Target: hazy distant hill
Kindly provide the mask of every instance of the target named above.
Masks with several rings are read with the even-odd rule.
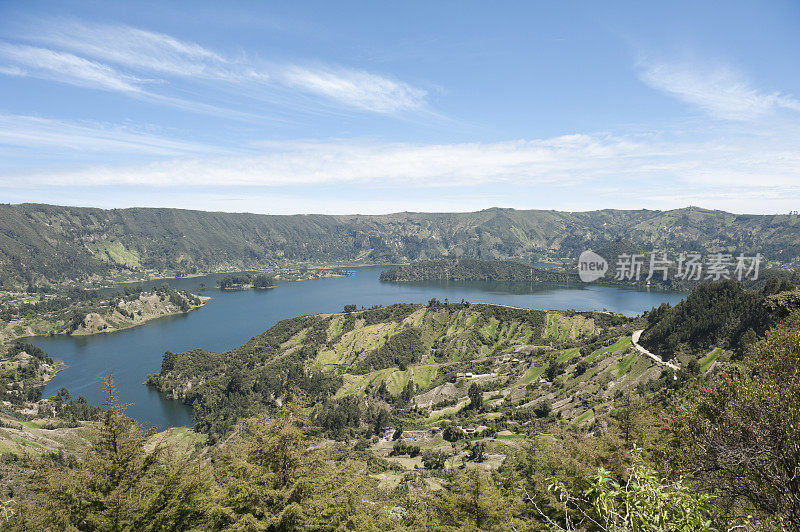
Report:
[[[451,255],[491,259],[511,258],[526,261],[548,258],[573,258],[586,248],[602,248],[622,239],[640,249],[757,252],[784,263],[797,262],[800,255],[800,215],[741,215],[691,208],[668,211],[630,211],[608,210],[577,213],[533,210],[493,209],[470,213],[403,213],[375,216],[292,215],[282,216],[139,208],[109,210],[30,204],[0,205],[0,271],[4,282],[75,279],[146,271],[167,274],[242,268],[289,262],[327,263],[332,262],[386,263],[428,259]]]

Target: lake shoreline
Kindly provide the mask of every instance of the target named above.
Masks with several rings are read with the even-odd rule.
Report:
[[[345,305],[355,304],[359,307],[386,306],[399,302],[426,304],[431,299],[491,304],[528,309],[607,311],[633,317],[666,301],[673,304],[684,297],[679,293],[660,293],[593,285],[574,287],[539,285],[533,287],[481,282],[426,282],[421,285],[379,282],[378,277],[384,266],[354,269],[353,274],[345,277],[313,279],[302,283],[279,283],[280,290],[221,290],[215,286],[222,274],[191,279],[181,278],[173,280],[175,289],[214,296],[199,312],[193,312],[176,318],[149,322],[147,327],[137,327],[109,335],[47,337],[33,338],[32,342],[70,366],[60,373],[45,388],[44,395],[49,397],[65,385],[74,395],[83,394],[92,405],[103,401],[101,378],[113,370],[120,393],[120,400],[131,405],[128,413],[137,420],[164,427],[191,425],[191,409],[178,402],[164,399],[159,392],[143,384],[148,375],[159,372],[165,351],[182,352],[199,349],[211,352],[222,352],[235,348],[284,319],[305,315],[341,313]],[[207,286],[205,290],[198,288],[201,283]]]
[[[38,325],[34,323],[37,318],[13,320],[7,323],[3,328],[7,330],[22,327],[25,329],[25,334],[16,335],[12,334],[6,336],[2,334],[4,330],[0,330],[0,348],[4,348],[16,341],[45,336],[49,336],[53,337],[60,336],[74,337],[91,336],[101,334],[117,332],[149,324],[151,322],[166,317],[186,314],[203,307],[212,297],[192,294],[201,300],[201,304],[197,305],[193,305],[187,310],[172,311],[149,315],[138,322],[131,322],[106,328],[101,330],[78,330],[71,332],[66,332],[63,330],[55,333],[53,330],[37,332],[31,328]]]

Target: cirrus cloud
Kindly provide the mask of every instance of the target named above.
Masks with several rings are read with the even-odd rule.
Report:
[[[676,97],[681,100],[699,107],[715,118],[737,121],[751,121],[782,110],[800,112],[800,102],[790,95],[779,92],[767,92],[755,88],[745,75],[728,66],[708,66],[687,62],[652,61],[646,60],[640,62],[639,78],[652,87]]]
[[[11,75],[37,77],[90,88],[128,93],[142,93],[140,84],[143,80],[134,76],[121,73],[110,66],[80,57],[71,53],[26,45],[19,45],[0,42],[0,57],[11,63],[3,66],[1,72]]]
[[[132,94],[160,103],[185,102],[170,91],[175,83],[190,84],[203,83],[204,90],[212,89],[214,96],[229,96],[232,90],[238,95],[244,95],[258,103],[270,105],[277,100],[283,105],[291,105],[291,99],[285,96],[294,92],[302,98],[295,104],[307,108],[309,97],[347,109],[385,114],[420,111],[426,107],[427,91],[386,75],[338,65],[316,65],[252,59],[246,54],[230,57],[193,42],[183,41],[170,35],[124,25],[92,24],[74,20],[51,20],[29,30],[21,39],[37,45],[6,42],[0,42],[0,74],[36,77],[79,86]],[[148,91],[143,90],[142,85],[151,81]],[[204,110],[201,101],[196,109]],[[181,103],[182,109],[192,107]]]

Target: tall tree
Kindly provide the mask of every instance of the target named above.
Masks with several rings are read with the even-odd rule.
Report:
[[[197,463],[190,457],[171,454],[160,444],[148,444],[154,431],[146,431],[124,414],[126,405],[119,403],[116,389],[111,376],[105,380],[107,394],[99,437],[86,454],[73,464],[63,465],[47,458],[36,466],[35,487],[42,497],[23,511],[20,516],[34,529],[89,530],[166,530],[189,529],[202,522],[207,488],[203,476],[195,474]]]
[[[433,509],[431,527],[435,529],[482,530],[505,530],[510,528],[518,514],[518,507],[521,502],[505,496],[501,488],[492,477],[491,473],[485,472],[479,465],[464,473],[452,473],[448,482],[443,489],[428,495],[429,506]]]
[[[365,504],[371,490],[367,485],[372,482],[350,464],[333,462],[308,434],[308,420],[299,410],[289,405],[276,417],[262,416],[245,420],[240,430],[217,457],[215,474],[219,489],[216,504],[214,529],[301,530],[360,529],[377,518],[370,513],[376,505]]]

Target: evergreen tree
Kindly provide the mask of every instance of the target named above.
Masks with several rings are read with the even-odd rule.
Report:
[[[479,530],[508,530],[518,512],[518,503],[505,496],[490,474],[476,467],[463,474],[453,474],[443,489],[428,495],[429,506],[433,509],[431,528],[438,529]]]
[[[148,442],[154,431],[146,431],[125,415],[126,405],[119,403],[116,389],[111,376],[105,380],[107,396],[98,438],[85,456],[69,465],[63,465],[47,458],[37,464],[34,485],[42,498],[20,513],[19,528],[74,530],[190,530],[202,522],[207,488],[204,477],[193,472],[197,465],[191,457],[179,457],[169,454],[159,443],[149,450]]]
[[[308,530],[359,529],[375,518],[371,505],[365,505],[364,501],[372,490],[367,487],[369,480],[349,463],[337,463],[330,460],[308,435],[308,420],[295,407],[287,407],[276,417],[263,416],[246,420],[243,424],[239,436],[219,455],[215,475],[219,488],[214,527],[221,529],[288,530]]]

